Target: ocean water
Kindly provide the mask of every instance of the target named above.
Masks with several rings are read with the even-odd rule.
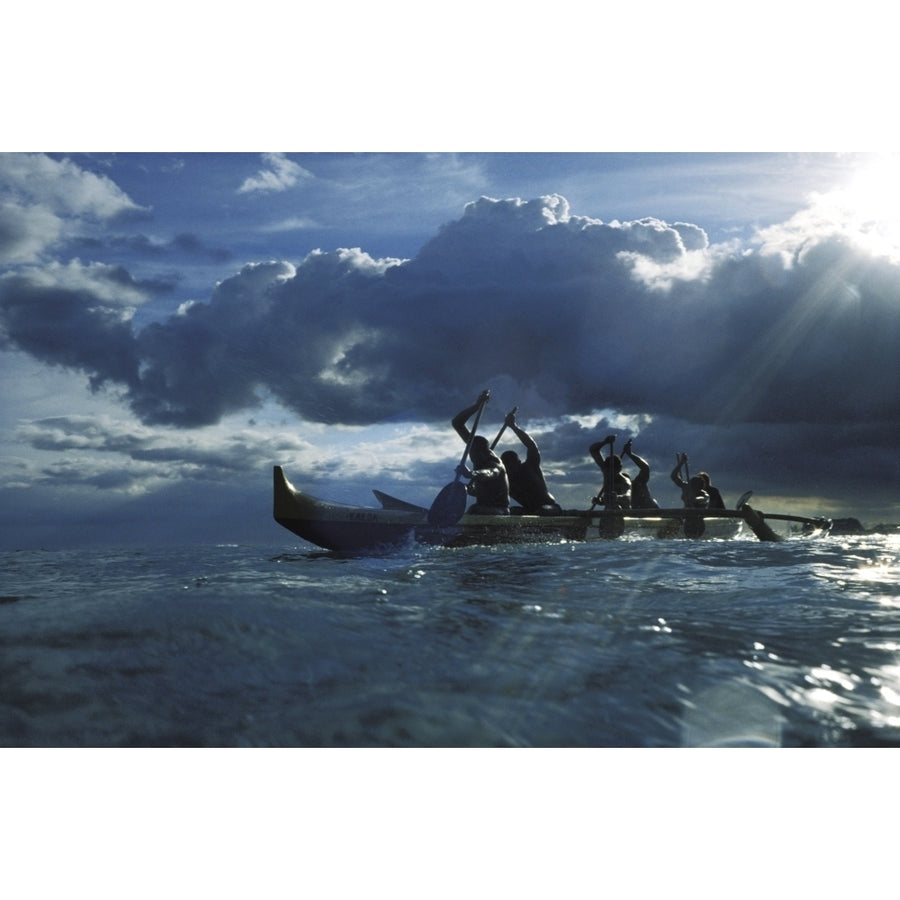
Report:
[[[784,747],[900,747],[900,538],[880,534],[783,543],[631,540],[478,548],[407,548],[380,557],[344,558],[289,539],[278,547],[223,546],[173,549],[8,552],[0,555],[0,741],[2,747],[545,747],[561,748]]]

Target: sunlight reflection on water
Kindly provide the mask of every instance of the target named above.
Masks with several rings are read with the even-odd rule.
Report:
[[[5,694],[0,699],[0,730],[9,744],[180,745],[418,745],[771,747],[900,745],[900,576],[896,542],[867,538],[799,544],[659,542],[404,552],[375,559],[342,559],[318,552],[262,553],[246,548],[151,554],[9,556],[4,594],[17,600],[0,605],[0,668]]]
[[[777,703],[751,686],[737,682],[708,687],[686,703],[681,725],[682,745],[688,747],[781,747],[785,718]]]

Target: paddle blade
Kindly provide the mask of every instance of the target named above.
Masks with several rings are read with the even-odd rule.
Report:
[[[428,513],[428,521],[430,525],[445,526],[456,524],[465,512],[467,501],[467,494],[465,485],[460,481],[455,481],[445,486],[437,496]]]
[[[599,537],[606,539],[616,539],[623,536],[625,529],[624,516],[605,516],[601,518],[599,525]]]
[[[683,527],[684,533],[687,538],[696,539],[701,538],[705,532],[705,524],[702,517],[685,518]]]
[[[739,498],[735,506],[735,509],[740,510],[747,502],[753,494],[753,490],[748,490]]]

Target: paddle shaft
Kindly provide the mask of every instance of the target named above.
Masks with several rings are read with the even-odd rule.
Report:
[[[461,459],[460,466],[464,465],[469,455],[485,405],[488,401],[489,397],[485,397],[480,403],[466,447]],[[458,481],[460,476],[457,471],[456,480]]]
[[[686,454],[682,452],[681,454],[676,453],[676,460],[679,464],[679,475],[682,464],[684,468],[684,479],[685,485],[682,489],[682,495],[686,504],[688,502],[689,494],[690,476],[688,463]]]
[[[606,492],[606,510],[615,509],[617,496],[615,488],[614,449],[615,438],[610,441],[609,450],[609,454],[607,458],[607,472],[608,478]]]
[[[492,450],[496,447],[507,426],[506,420],[504,422],[490,446]],[[507,415],[514,415],[517,411],[519,407],[514,407],[512,411]]]
[[[455,525],[465,513],[466,505],[467,489],[461,482],[462,474],[473,443],[481,416],[490,395],[482,397],[478,405],[477,414],[464,451],[453,482],[446,485],[438,495],[429,510],[427,517],[429,524],[443,527]]]

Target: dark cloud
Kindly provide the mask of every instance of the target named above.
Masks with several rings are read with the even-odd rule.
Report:
[[[414,260],[378,274],[360,258],[331,254],[305,262],[295,276],[273,287],[271,313],[261,325],[277,324],[280,334],[259,334],[271,354],[266,384],[288,405],[306,417],[334,421],[372,421],[402,408],[437,417],[493,379],[507,375],[524,391],[532,388],[546,403],[537,412],[585,413],[602,406],[674,416],[698,423],[757,422],[858,422],[897,418],[900,387],[885,375],[896,372],[898,268],[888,262],[869,258],[836,238],[821,241],[796,258],[786,260],[756,253],[694,259],[706,244],[698,227],[676,227],[654,220],[611,225],[567,215],[558,198],[530,203],[479,201],[458,221],[445,226]]]
[[[535,400],[532,414],[583,414],[605,407],[710,425],[757,423],[895,423],[900,412],[897,348],[900,337],[900,269],[889,261],[868,256],[839,236],[818,235],[787,253],[710,248],[702,227],[653,219],[606,223],[570,214],[565,199],[555,196],[527,202],[482,199],[469,205],[460,219],[447,224],[410,261],[374,260],[358,249],[312,254],[295,267],[283,261],[250,265],[217,286],[209,299],[134,333],[113,307],[84,291],[42,287],[37,276],[7,277],[0,288],[0,310],[7,340],[41,359],[85,370],[95,383],[117,382],[142,421],[190,427],[213,423],[228,413],[254,407],[267,392],[308,420],[365,424],[398,415],[442,421],[484,386],[501,379]]]
[[[98,237],[83,235],[72,240],[69,245],[73,251],[78,252],[126,254],[130,257],[161,258],[177,255],[204,259],[216,263],[227,262],[234,255],[226,248],[210,247],[196,234],[186,232],[178,234],[169,241],[156,241],[143,234]],[[4,224],[0,217],[0,232]]]
[[[173,247],[185,254],[201,256],[216,262],[225,262],[232,258],[231,252],[223,248],[208,247],[197,235],[189,233],[182,233],[175,236],[171,243]]]
[[[102,287],[118,294],[134,287],[124,270],[111,269],[79,287],[69,288],[44,282],[41,278],[26,274],[6,276],[0,280],[0,342],[18,347],[45,362],[85,371],[94,389],[108,382],[134,388],[138,383],[138,365],[135,353],[135,338],[125,310],[118,303],[110,302],[99,294]]]

